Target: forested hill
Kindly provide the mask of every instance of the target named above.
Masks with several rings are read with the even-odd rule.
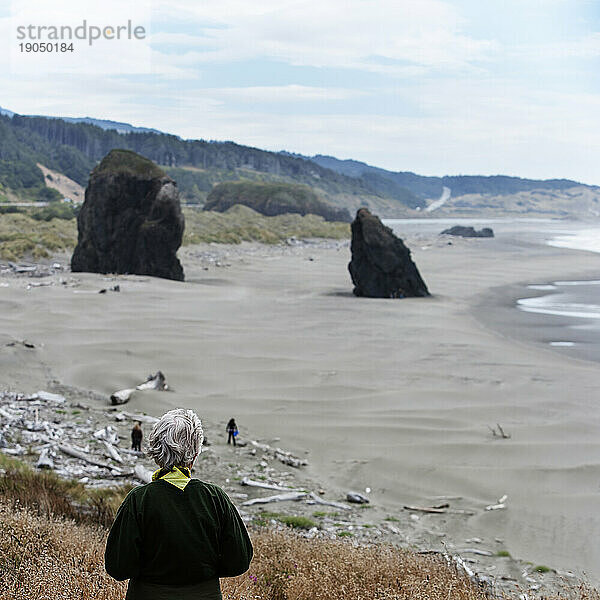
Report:
[[[352,160],[343,160],[321,155],[309,157],[282,152],[270,152],[234,143],[183,139],[176,136],[112,121],[22,116],[0,108],[0,199],[51,200],[61,197],[59,192],[48,187],[38,164],[64,175],[85,187],[91,169],[111,150],[117,148],[135,151],[162,166],[178,182],[184,203],[203,204],[215,184],[231,181],[308,185],[321,200],[353,212],[363,205],[383,217],[415,216],[414,209],[424,209],[441,196],[444,188],[448,188],[434,214],[542,214],[550,216],[583,215],[600,216],[600,188],[562,179],[536,180],[504,176],[460,176],[426,177],[410,172],[392,172]]]
[[[86,186],[89,173],[96,163],[112,149],[119,148],[132,150],[165,167],[171,176],[178,181],[184,200],[190,202],[203,202],[215,183],[240,180],[291,182],[307,184],[326,200],[351,210],[365,204],[389,213],[399,209],[424,205],[424,202],[406,190],[401,190],[389,195],[372,190],[361,178],[348,177],[302,158],[260,150],[230,142],[216,142],[200,140],[185,140],[173,135],[149,132],[122,133],[87,123],[73,123],[57,118],[20,116],[16,114],[12,117],[0,115],[0,185],[19,192],[44,179],[35,164],[40,163],[49,168],[57,170],[82,185]]]
[[[551,190],[560,191],[582,185],[577,182],[565,179],[537,180],[500,175],[490,176],[468,176],[464,175],[436,177],[418,175],[412,172],[393,172],[353,160],[340,160],[331,156],[317,155],[308,159],[319,165],[345,175],[360,178],[372,189],[383,189],[387,186],[394,185],[404,187],[420,198],[427,199],[436,198],[442,194],[443,187],[450,188],[454,197],[470,194],[487,194],[496,195],[513,194],[535,190]]]

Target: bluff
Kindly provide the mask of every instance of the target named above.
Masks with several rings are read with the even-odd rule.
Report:
[[[353,291],[356,296],[383,298],[425,297],[429,295],[428,289],[411,257],[410,251],[401,239],[394,235],[391,229],[383,225],[379,218],[364,208],[357,210],[356,217],[351,226],[352,233],[351,250],[352,257],[348,267],[353,282],[355,286]]]
[[[281,214],[292,213],[303,215],[310,214],[321,216],[327,221],[336,221],[349,223],[351,219],[350,215],[346,209],[336,207],[319,199],[316,193],[307,186],[303,185],[283,183],[268,183],[244,181],[245,182],[226,182],[215,186],[208,196],[204,209],[220,212],[224,212],[236,204],[244,205],[266,216],[276,216]]]
[[[112,150],[92,172],[85,194],[85,199],[78,217],[78,243],[72,256],[71,267],[73,272],[126,273],[152,276],[183,281],[184,274],[176,253],[182,242],[184,227],[184,219],[180,205],[177,184],[151,161],[131,151],[125,150]]]

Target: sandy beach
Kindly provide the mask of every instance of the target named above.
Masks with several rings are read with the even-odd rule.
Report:
[[[422,515],[421,524],[450,549],[466,547],[465,541],[477,536],[487,549],[508,551],[513,557],[586,576],[594,584],[600,583],[600,411],[596,397],[600,377],[599,364],[573,358],[538,341],[546,321],[518,312],[513,305],[527,284],[561,278],[598,279],[600,254],[545,246],[532,225],[525,233],[508,230],[489,240],[448,240],[411,230],[404,238],[433,296],[425,299],[379,300],[354,298],[347,268],[350,247],[343,243],[266,247],[257,245],[189,247],[180,253],[186,273],[186,283],[131,276],[108,278],[101,275],[63,273],[63,280],[76,279],[78,286],[56,284],[27,289],[27,280],[5,278],[0,293],[0,327],[7,339],[27,339],[37,346],[35,361],[20,347],[0,352],[0,388],[31,392],[55,382],[95,393],[87,401],[103,403],[113,391],[134,386],[157,368],[166,374],[173,392],[134,397],[128,409],[157,415],[176,405],[194,408],[204,418],[224,425],[234,415],[241,429],[263,439],[281,438],[281,445],[308,459],[307,474],[343,497],[348,489],[370,490],[371,504],[403,521],[410,519],[403,505],[430,505],[442,496],[451,499],[451,507],[474,509],[473,516]],[[500,423],[511,439],[495,438],[489,429]],[[483,510],[507,494],[504,510]],[[119,283],[122,292],[98,294],[99,290]]]

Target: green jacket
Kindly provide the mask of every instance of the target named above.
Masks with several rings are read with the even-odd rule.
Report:
[[[105,567],[109,575],[118,580],[131,579],[130,584],[141,584],[169,586],[192,586],[218,578],[240,575],[248,569],[254,551],[244,524],[235,507],[220,487],[187,477],[186,469],[175,468],[170,471],[157,471],[152,482],[134,489],[128,494],[118,511],[108,537],[105,554]]]

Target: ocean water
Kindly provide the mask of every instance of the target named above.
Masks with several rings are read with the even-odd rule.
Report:
[[[599,279],[581,280],[572,280],[532,283],[527,289],[539,291],[540,295],[519,299],[516,307],[522,311],[544,315],[554,323],[562,326],[554,329],[558,334],[554,340],[545,340],[548,345],[575,356],[592,360],[600,361],[600,273],[598,273]],[[559,231],[546,243],[551,246],[600,253],[600,228]]]

